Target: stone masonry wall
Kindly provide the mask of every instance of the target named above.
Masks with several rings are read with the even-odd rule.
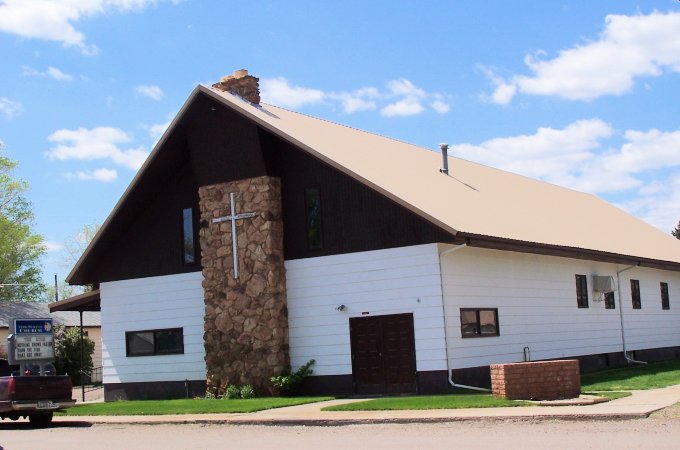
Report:
[[[200,240],[202,256],[205,309],[204,341],[206,357],[208,391],[221,394],[228,384],[253,384],[258,395],[272,394],[270,377],[281,374],[289,365],[288,340],[288,326],[283,245],[280,179],[266,177],[259,177],[250,179],[208,186],[199,187],[201,218]],[[239,277],[234,279],[232,248],[231,220],[213,224],[213,219],[230,215],[230,192],[235,192],[235,213],[257,212],[257,216],[236,220],[237,249]]]
[[[493,395],[513,400],[550,400],[570,398],[577,398],[580,394],[580,377],[578,360],[557,360],[555,361],[546,361],[506,364],[494,364],[490,366]]]

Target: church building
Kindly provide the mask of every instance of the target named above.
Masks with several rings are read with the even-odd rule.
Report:
[[[629,360],[653,360],[680,356],[680,241],[596,197],[446,155],[446,144],[441,153],[259,102],[258,79],[241,70],[213,85],[196,87],[68,277],[69,284],[99,286],[78,302],[98,301],[101,308],[103,378],[106,400],[196,396],[232,385],[252,384],[259,396],[273,393],[270,378],[314,360],[313,373],[302,386],[309,393],[379,394],[443,392],[453,385],[489,386],[489,364],[578,357],[584,370],[622,364]]]

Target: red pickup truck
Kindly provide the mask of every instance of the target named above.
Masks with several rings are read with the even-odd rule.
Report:
[[[72,398],[72,384],[68,375],[35,376],[29,375],[16,376],[11,374],[10,367],[6,361],[0,360],[0,375],[6,376],[0,376],[0,419],[6,419],[17,420],[21,417],[27,417],[32,425],[39,426],[46,426],[50,424],[55,410],[64,409],[74,405],[76,400]]]

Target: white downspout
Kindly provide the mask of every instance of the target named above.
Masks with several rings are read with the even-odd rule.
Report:
[[[444,337],[445,351],[446,365],[448,376],[448,381],[451,386],[456,387],[487,392],[491,392],[490,389],[483,388],[465,385],[455,383],[452,378],[452,370],[450,366],[449,357],[447,331],[447,317],[445,309],[444,281],[442,267],[442,257],[443,255],[455,252],[467,246],[464,242],[463,244],[450,248],[439,253],[439,266],[440,278],[442,315],[444,324]]]
[[[620,274],[626,271],[636,267],[640,264],[630,266],[621,270],[617,271],[617,290],[619,302],[619,312],[620,316],[621,332],[623,352],[624,358],[630,363],[647,364],[647,362],[634,360],[628,356],[626,344],[623,311],[623,303],[621,294],[620,279]]]

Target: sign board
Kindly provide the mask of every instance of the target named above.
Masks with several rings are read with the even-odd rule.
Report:
[[[46,335],[15,335],[15,360],[24,362],[27,361],[54,359],[53,335]]]
[[[18,335],[25,334],[53,334],[53,330],[52,319],[15,319],[15,328],[14,333]]]
[[[14,319],[14,333],[11,340],[10,350],[12,350],[13,362],[15,363],[45,361],[52,361],[54,358],[54,340],[52,319]]]

